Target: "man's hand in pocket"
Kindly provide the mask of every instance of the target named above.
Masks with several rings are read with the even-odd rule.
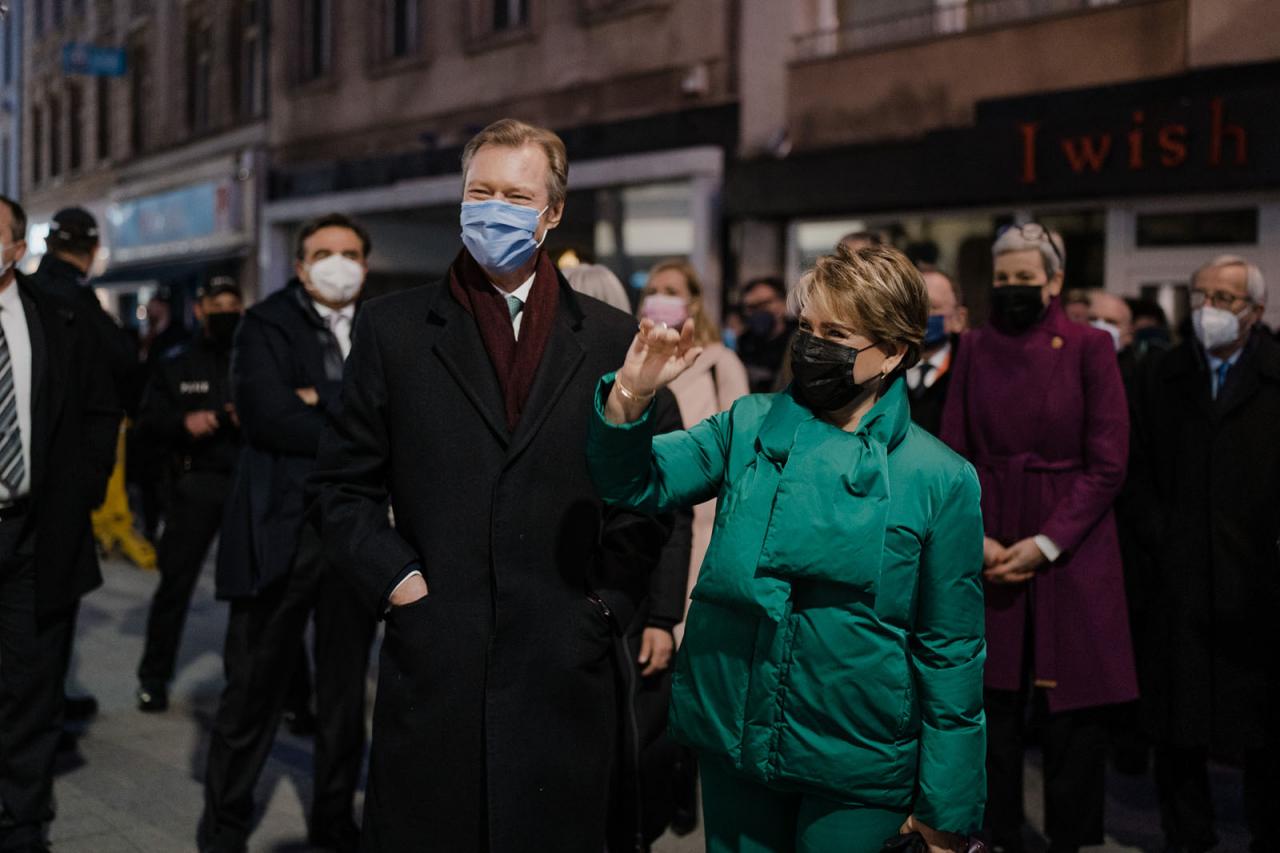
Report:
[[[404,580],[394,589],[389,598],[389,603],[393,608],[409,605],[428,595],[428,587],[422,574],[413,574]]]

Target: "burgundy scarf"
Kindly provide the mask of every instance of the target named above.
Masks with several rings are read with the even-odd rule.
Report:
[[[514,432],[528,399],[532,384],[555,322],[559,299],[559,281],[555,268],[546,252],[540,251],[536,263],[535,280],[528,299],[522,310],[521,335],[517,342],[507,303],[490,282],[485,272],[464,248],[450,267],[450,289],[453,296],[475,320],[494,369],[504,398],[508,429]]]

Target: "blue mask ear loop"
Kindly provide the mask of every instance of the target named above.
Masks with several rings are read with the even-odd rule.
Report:
[[[540,248],[549,233],[549,228],[544,233],[542,239],[537,241],[535,248]],[[549,204],[542,209],[538,213],[539,220],[543,214],[549,209]]]

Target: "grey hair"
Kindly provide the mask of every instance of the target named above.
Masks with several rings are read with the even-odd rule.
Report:
[[[631,313],[632,307],[623,284],[610,269],[602,265],[583,263],[563,271],[564,276],[573,290],[601,301],[627,313]]]
[[[1060,234],[1046,229],[1047,239],[1029,239],[1016,227],[1010,227],[997,238],[992,247],[993,259],[1001,255],[1020,251],[1035,250],[1040,252],[1047,277],[1051,279],[1060,272],[1064,271],[1066,254],[1065,245]],[[1057,252],[1053,251],[1056,246]]]
[[[1192,278],[1192,284],[1196,281],[1203,272],[1229,266],[1243,266],[1246,271],[1246,280],[1248,297],[1253,304],[1261,306],[1266,304],[1266,298],[1267,294],[1265,280],[1259,267],[1240,256],[1225,254],[1216,257],[1196,270]]]

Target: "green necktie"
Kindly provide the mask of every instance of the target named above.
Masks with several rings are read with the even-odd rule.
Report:
[[[524,304],[522,300],[512,295],[508,295],[505,297],[508,307],[511,320],[514,323],[517,317],[521,313]]]

